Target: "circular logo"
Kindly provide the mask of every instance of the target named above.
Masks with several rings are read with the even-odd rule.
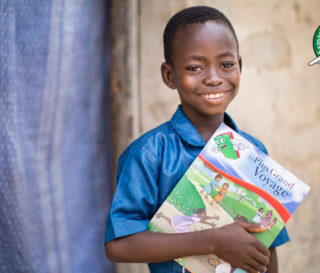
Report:
[[[313,39],[313,47],[316,57],[316,58],[309,62],[308,65],[311,66],[315,64],[320,64],[320,25],[319,25],[315,32]]]
[[[315,53],[317,57],[320,56],[320,27],[319,25],[315,32],[313,39],[313,48]]]

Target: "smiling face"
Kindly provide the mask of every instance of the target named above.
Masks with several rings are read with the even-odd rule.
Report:
[[[236,41],[231,31],[226,26],[210,21],[203,23],[195,23],[179,29],[175,37],[172,55],[172,65],[162,64],[162,74],[164,81],[170,88],[178,90],[182,106],[182,110],[192,122],[198,122],[201,120],[219,116],[223,121],[223,114],[229,104],[238,92],[240,77],[240,65]]]

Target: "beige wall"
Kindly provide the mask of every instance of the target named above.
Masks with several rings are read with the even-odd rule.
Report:
[[[139,95],[133,98],[137,102],[138,130],[142,133],[169,119],[175,110],[179,102],[176,92],[169,89],[161,82],[160,65],[163,61],[162,44],[162,34],[165,24],[173,13],[185,7],[200,4],[216,7],[226,14],[233,24],[238,36],[243,63],[240,92],[228,111],[236,121],[240,128],[258,137],[267,147],[271,156],[288,168],[311,186],[312,190],[289,222],[287,228],[291,237],[291,242],[279,248],[280,272],[291,273],[295,272],[312,273],[320,272],[320,202],[317,202],[317,195],[320,191],[320,145],[318,140],[320,136],[320,92],[319,87],[320,65],[308,66],[308,62],[315,57],[312,47],[313,34],[320,23],[319,17],[320,1],[246,0],[193,1],[179,0],[142,0],[133,2],[140,7],[138,30],[138,43],[137,70],[135,75],[138,79]],[[119,267],[119,272],[143,272],[145,267],[123,265]]]

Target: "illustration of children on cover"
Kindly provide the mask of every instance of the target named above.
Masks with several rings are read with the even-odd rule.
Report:
[[[221,186],[223,187],[220,187],[219,191],[216,196],[215,195],[214,201],[221,204],[223,199],[227,192],[229,187],[229,184],[227,183],[225,183]]]
[[[218,220],[220,216],[208,216],[207,217],[206,212],[203,208],[199,208],[198,210],[194,211],[194,214],[188,216],[182,215],[175,215],[172,220],[169,217],[165,216],[163,212],[156,213],[156,217],[165,219],[174,229],[177,233],[181,233],[190,232],[190,228],[192,224],[199,222],[209,225],[213,228],[216,226],[215,224],[210,222],[206,221],[206,219],[213,219]]]
[[[260,224],[261,220],[261,217],[264,210],[263,208],[259,208],[259,209],[256,214],[254,218],[253,217],[252,222],[254,222]]]
[[[272,214],[272,210],[268,210],[268,211],[264,217],[262,219],[260,223],[262,226],[267,227],[269,222],[271,219],[273,212]]]
[[[277,218],[275,217],[274,217],[271,222],[267,225],[267,229],[270,230],[272,229],[273,225],[277,222]]]
[[[211,195],[211,193],[214,188],[217,189],[218,189],[219,185],[219,183],[222,179],[222,176],[219,174],[217,174],[214,179],[213,179],[202,189],[200,193],[206,192],[206,197],[205,195],[206,199],[210,193]]]

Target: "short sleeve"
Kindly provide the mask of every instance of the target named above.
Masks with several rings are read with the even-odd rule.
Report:
[[[117,185],[111,208],[107,218],[105,236],[105,243],[116,238],[133,234],[147,230],[148,223],[154,212],[156,211],[158,199],[157,172],[157,162],[156,157],[152,155],[151,150],[138,143],[132,143],[121,156],[119,160],[117,176]]]

